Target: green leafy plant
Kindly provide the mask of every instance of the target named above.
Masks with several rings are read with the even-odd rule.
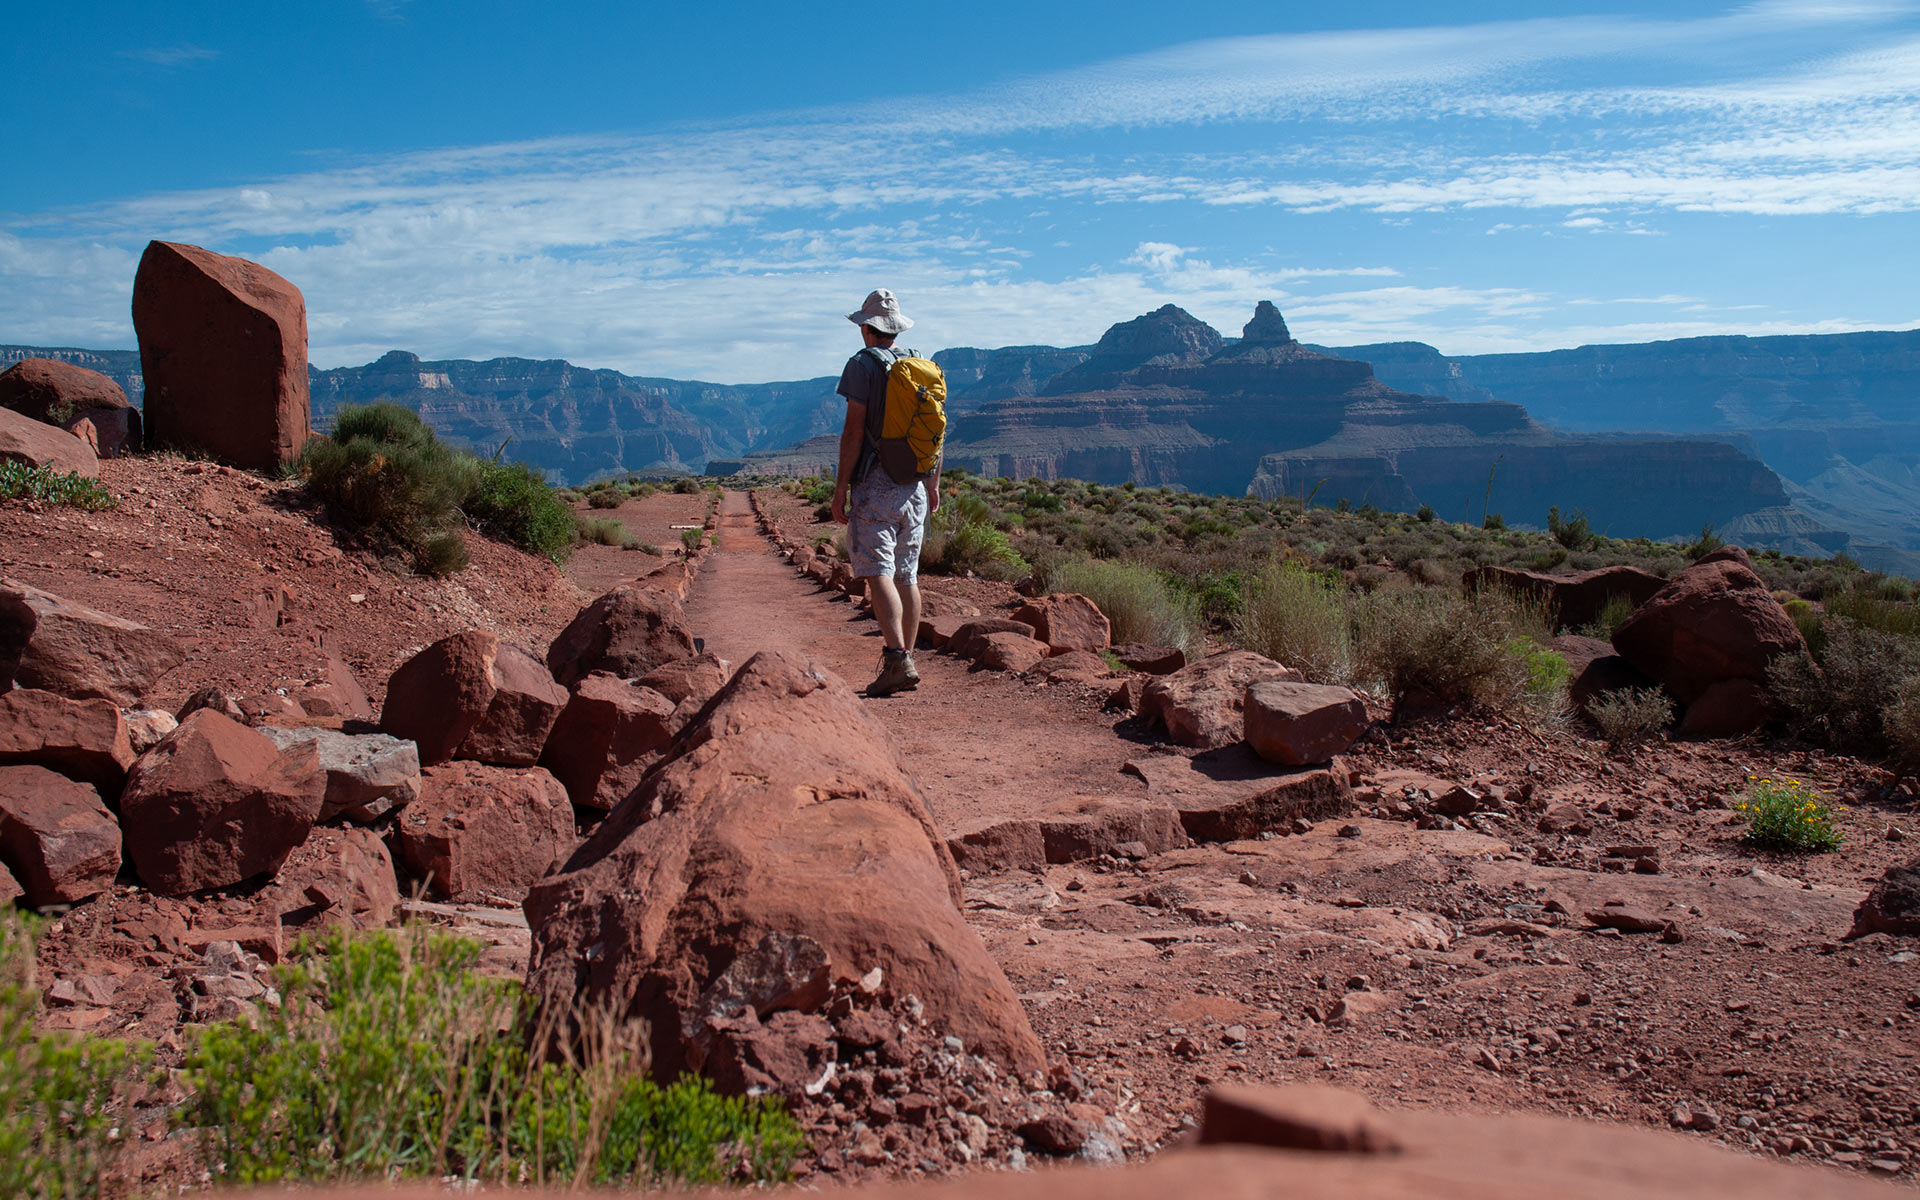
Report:
[[[264,1010],[257,1027],[239,1021],[207,1028],[187,1055],[192,1118],[209,1133],[208,1158],[225,1181],[241,1184],[407,1178],[456,1178],[496,1184],[649,1186],[783,1178],[803,1144],[800,1130],[775,1101],[718,1097],[703,1082],[687,1078],[663,1087],[647,1076],[642,1031],[599,1014],[580,1014],[589,1047],[567,1061],[541,1061],[527,1047],[548,1044],[519,985],[475,974],[480,948],[472,942],[418,928],[350,936],[336,930],[320,943],[302,943],[277,975],[283,1004]]]
[[[57,473],[46,467],[30,465],[18,460],[0,460],[0,502],[30,500],[50,505],[72,507],[88,511],[100,511],[116,507],[118,502],[100,481],[74,473]]]
[[[152,1058],[147,1045],[94,1036],[35,1032],[34,935],[26,917],[8,911],[0,916],[0,1195],[45,1200],[99,1195],[115,1168],[125,1141],[120,1128],[132,1114],[126,1101]]]
[[[1761,848],[1795,852],[1824,852],[1837,849],[1844,844],[1845,837],[1835,824],[1835,816],[1843,810],[1830,803],[1830,794],[1795,779],[1752,778],[1744,799],[1735,804],[1736,811],[1744,816],[1749,827],[1744,840]]]
[[[1640,689],[1625,688],[1605,693],[1588,701],[1585,708],[1586,715],[1616,752],[1627,752],[1657,737],[1673,721],[1674,707],[1670,698],[1658,687]]]
[[[705,530],[695,528],[681,531],[681,541],[683,546],[688,553],[698,552],[704,546],[705,536]]]
[[[520,463],[481,462],[477,480],[462,505],[467,515],[493,529],[509,543],[563,566],[571,554],[574,541],[574,519],[571,511],[539,473]]]
[[[609,488],[594,491],[588,494],[587,501],[589,507],[598,510],[609,510],[618,508],[624,503],[626,498],[623,492]]]

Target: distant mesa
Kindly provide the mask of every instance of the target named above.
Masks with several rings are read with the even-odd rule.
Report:
[[[1872,567],[1920,576],[1920,330],[1758,338],[1716,337],[1525,354],[1450,356],[1416,342],[1330,348],[1296,341],[1278,307],[1263,300],[1234,340],[1172,304],[1110,328],[1096,345],[944,349],[934,356],[948,374],[953,462],[971,467],[1228,493],[1315,494],[1319,503],[1435,508],[1446,520],[1482,519],[1492,472],[1492,509],[1515,525],[1539,525],[1548,507],[1585,510],[1596,529],[1617,535],[1694,536],[1704,521],[1748,545],[1817,556],[1843,550]],[[324,430],[342,405],[387,398],[417,410],[447,441],[491,453],[511,438],[509,454],[568,484],[628,472],[831,471],[844,407],[832,376],[739,386],[628,375],[549,359],[428,360],[397,350],[368,365],[310,372],[313,421]],[[146,383],[134,352],[0,346],[0,366],[24,357],[54,358],[105,373],[137,401]]]

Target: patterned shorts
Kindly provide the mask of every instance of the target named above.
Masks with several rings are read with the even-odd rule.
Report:
[[[928,513],[928,500],[921,482],[899,486],[877,468],[868,478],[850,488],[848,511],[848,544],[855,577],[893,576],[899,582],[909,585],[915,584]]]

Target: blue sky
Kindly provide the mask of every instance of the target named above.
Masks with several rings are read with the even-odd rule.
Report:
[[[1262,297],[1277,301],[1297,336],[1327,345],[1411,339],[1470,354],[1721,333],[1828,332],[1920,326],[1920,8],[1913,3],[1593,4],[1256,4],[920,5],[889,24],[868,7],[317,0],[286,4],[40,4],[10,15],[0,93],[11,163],[0,175],[0,342],[130,347],[129,286],[147,238],[188,241],[265,262],[304,289],[316,365],[358,364],[396,347],[434,357],[549,356],[639,373],[738,382],[831,373],[853,343],[843,317],[872,286],[892,286],[916,320],[915,347],[1091,342],[1111,323],[1175,302],[1233,335]]]

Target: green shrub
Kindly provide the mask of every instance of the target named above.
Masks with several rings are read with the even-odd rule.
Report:
[[[611,546],[622,546],[629,540],[623,523],[617,520],[600,518],[584,518],[579,521],[579,536],[581,541],[592,544]]]
[[[686,552],[697,552],[703,547],[705,539],[705,530],[695,528],[681,531],[681,540]]]
[[[1807,653],[1777,658],[1768,668],[1769,685],[1789,712],[1789,726],[1800,736],[1838,750],[1868,754],[1885,752],[1888,741],[1883,719],[1908,681],[1920,676],[1920,642],[1867,627],[1845,618],[1825,622],[1825,648],[1819,665]]]
[[[1809,650],[1817,661],[1824,652],[1826,640],[1821,613],[1807,600],[1788,595],[1781,600],[1782,606],[1808,645]]]
[[[388,403],[348,407],[341,412],[332,439],[310,441],[301,465],[310,487],[334,514],[365,530],[374,540],[411,556],[415,568],[427,574],[446,574],[446,565],[465,554],[463,542],[458,556],[449,549],[464,523],[460,505],[470,495],[479,477],[479,461],[442,445],[413,411]]]
[[[1744,840],[1761,848],[1797,852],[1822,852],[1838,849],[1846,840],[1833,821],[1840,810],[1829,803],[1830,795],[1798,780],[1762,778],[1751,781],[1745,799],[1735,804],[1736,811],[1744,816],[1749,826]]]
[[[462,533],[468,517],[485,525],[519,548],[563,564],[576,537],[572,510],[538,473],[521,464],[486,462],[442,444],[413,411],[388,402],[342,409],[332,438],[310,441],[299,467],[313,490],[336,516],[363,530],[379,547],[407,554],[416,570],[429,575],[446,575],[464,568],[469,560]]]
[[[626,547],[647,554],[658,557],[664,556],[664,551],[659,545],[652,543],[640,542],[636,540],[631,545]]]
[[[132,1114],[126,1098],[152,1056],[147,1045],[88,1035],[35,1032],[34,941],[27,919],[9,910],[0,914],[0,1195],[35,1200],[99,1195],[129,1138],[119,1130]]]
[[[684,476],[674,480],[671,486],[672,493],[686,495],[692,495],[703,491],[702,486],[698,480],[690,476]]]
[[[1502,708],[1519,697],[1526,683],[1524,663],[1506,649],[1515,632],[1510,599],[1491,591],[1469,596],[1443,589],[1397,588],[1374,593],[1359,600],[1355,625],[1357,675],[1381,686],[1397,703],[1413,696],[1444,704],[1471,699]]]
[[[1711,520],[1703,523],[1699,536],[1685,548],[1685,553],[1689,559],[1696,561],[1708,554],[1723,547],[1725,543],[1717,534]]]
[[[1431,523],[1435,520],[1437,515],[1434,509],[1429,504],[1421,504],[1415,515],[1417,520],[1422,523]]]
[[[1541,717],[1558,718],[1565,712],[1568,688],[1572,679],[1572,668],[1565,657],[1531,636],[1521,635],[1509,639],[1505,647],[1508,653],[1517,659],[1523,674],[1520,697],[1525,706]]]
[[[1551,537],[1568,551],[1583,550],[1594,538],[1590,523],[1583,510],[1577,510],[1571,519],[1563,519],[1557,506],[1552,506],[1548,515],[1548,530]]]
[[[1051,567],[1044,581],[1049,592],[1079,593],[1091,599],[1109,619],[1114,643],[1140,643],[1175,647],[1193,656],[1204,644],[1197,604],[1193,597],[1171,586],[1161,574],[1141,565],[1079,558],[1060,561]]]
[[[1870,578],[1859,578],[1836,594],[1828,595],[1823,602],[1828,617],[1849,619],[1864,628],[1909,638],[1920,638],[1920,605],[1899,596],[1896,588],[1891,595]]]
[[[510,544],[563,566],[571,553],[575,538],[575,519],[571,510],[537,472],[521,463],[480,462],[478,477],[463,506],[468,516],[491,528]]]
[[[1897,770],[1905,774],[1920,773],[1920,677],[1906,679],[1884,719],[1884,729]]]
[[[1586,706],[1587,717],[1616,751],[1626,751],[1657,737],[1673,720],[1674,706],[1670,698],[1657,686],[1643,689],[1626,688],[1608,692],[1589,701]]]
[[[1630,597],[1622,594],[1612,594],[1607,596],[1594,622],[1578,631],[1584,635],[1610,641],[1614,633],[1626,622],[1636,608]]]
[[[798,1126],[770,1099],[724,1099],[691,1078],[662,1088],[647,1077],[643,1036],[633,1027],[588,1016],[586,1028],[599,1031],[577,1062],[539,1062],[526,1048],[545,1043],[518,984],[476,975],[479,945],[418,927],[406,933],[376,932],[350,937],[336,930],[317,946],[303,943],[277,975],[283,1003],[263,1010],[258,1028],[239,1021],[207,1028],[187,1053],[191,1118],[209,1132],[208,1158],[231,1184],[409,1178],[459,1179],[491,1184],[654,1186],[665,1182],[708,1183],[739,1173],[758,1181],[783,1178],[803,1142]]]
[[[1335,574],[1315,572],[1295,562],[1276,559],[1247,580],[1244,600],[1232,630],[1236,641],[1242,646],[1297,670],[1316,683],[1345,683],[1353,676],[1353,646],[1346,590]]]
[[[117,507],[117,500],[99,480],[72,473],[56,473],[46,467],[29,465],[21,461],[9,459],[0,462],[0,502],[30,500],[50,505],[72,507],[88,511],[98,511]]]
[[[624,493],[609,489],[602,489],[591,492],[587,497],[588,507],[598,510],[608,510],[618,508],[624,503],[626,498]]]

